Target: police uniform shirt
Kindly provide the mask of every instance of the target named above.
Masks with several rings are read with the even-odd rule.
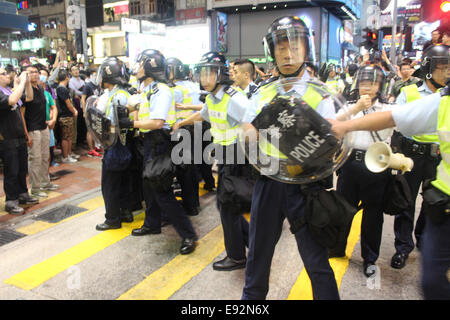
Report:
[[[165,121],[163,129],[170,129],[170,125],[166,122],[168,114],[173,102],[173,96],[172,91],[169,87],[165,85],[158,86],[157,87],[157,82],[152,82],[150,85],[144,88],[144,92],[149,92],[153,86],[153,88],[157,88],[157,90],[154,89],[154,93],[150,97],[150,105],[149,118],[147,119],[154,120],[163,120]],[[144,118],[140,120],[145,120]]]
[[[120,90],[124,90],[126,89],[122,89],[117,86],[116,86],[110,91],[105,91],[98,103],[98,109],[99,109],[104,112],[107,113],[107,118],[111,120],[112,124],[115,124],[114,114],[113,110],[113,106],[116,105],[126,106],[127,104],[128,99],[127,95],[123,92],[116,93]],[[108,104],[108,103],[110,99],[113,95],[115,95],[114,96],[110,102],[109,107]],[[109,108],[109,111],[106,111],[107,105]]]
[[[390,139],[393,133],[393,128],[389,128],[373,132],[369,131],[355,131],[351,133],[350,141],[349,146],[352,148],[362,150],[367,150],[373,143],[378,142],[380,137],[382,142],[390,143]],[[357,118],[363,117],[365,114],[369,114],[375,112],[387,111],[392,110],[392,106],[388,104],[380,103],[377,99],[376,102],[368,109],[363,112],[362,111],[352,116],[352,119]],[[350,104],[348,108],[352,108],[354,104]],[[342,111],[338,112],[341,113]]]
[[[428,95],[433,94],[433,93],[424,80],[423,83],[418,89],[419,92],[421,97],[423,97]],[[396,104],[401,104],[399,105],[405,104],[407,103],[407,99],[406,94],[404,90],[402,90],[396,99]]]
[[[398,129],[402,134],[410,136],[418,134],[422,134],[430,132],[436,132],[438,120],[438,115],[441,96],[439,92],[437,92],[430,95],[406,104],[396,106],[392,111],[392,116]]]
[[[188,80],[177,81],[177,85],[180,85],[188,89],[190,98],[192,99],[192,105],[199,105],[203,104],[200,100],[200,88],[198,84]]]
[[[325,119],[335,119],[336,117],[334,104],[331,99],[323,99],[320,103],[315,110]],[[260,93],[261,88],[254,94],[253,94],[250,100],[251,104],[246,113],[244,117],[243,122],[251,123],[255,119],[257,115],[258,106],[258,102],[260,99]],[[294,90],[300,95],[304,95],[308,87],[303,85],[307,81],[313,80],[313,78],[305,71],[299,81],[299,85],[294,87],[290,89],[288,93]],[[282,86],[278,86],[277,89],[279,94],[285,94],[286,92]],[[273,85],[272,83],[269,85]]]
[[[433,94],[433,92],[428,86],[425,80],[423,83],[418,89],[420,96],[423,97]],[[396,104],[401,105],[408,104],[407,99],[405,91],[403,90],[398,96],[396,100]],[[410,136],[406,136],[410,139],[412,139],[412,137]],[[435,131],[431,132],[426,132],[429,133],[435,133]],[[434,142],[437,144],[439,144],[439,142]]]
[[[236,93],[232,96],[230,98],[227,108],[227,121],[230,127],[233,127],[242,123],[246,112],[250,107],[251,103],[243,93],[236,90]],[[222,86],[219,90],[216,95],[210,92],[209,96],[215,104],[219,103],[223,99],[225,92],[225,86]],[[206,121],[210,122],[209,117],[209,113],[207,104],[206,102],[200,112],[201,117]]]
[[[254,81],[250,82],[246,88],[244,89],[244,93],[248,94],[251,90],[256,90],[254,89],[258,86],[253,82]]]

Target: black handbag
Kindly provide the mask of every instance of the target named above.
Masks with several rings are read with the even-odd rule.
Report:
[[[121,142],[117,142],[114,146],[107,150],[106,151],[103,160],[103,165],[106,170],[115,172],[122,171],[126,170],[130,165],[132,158],[132,154],[127,145],[123,146]]]
[[[412,197],[411,191],[407,182],[403,174],[397,174],[391,176],[386,188],[383,199],[383,210],[385,214],[392,215],[396,215],[400,214],[405,211],[412,209],[414,203]]]
[[[176,167],[173,163],[171,159],[170,154],[166,152],[147,160],[144,167],[143,174],[144,183],[144,187],[148,187],[154,190],[159,192],[163,192],[171,190],[171,186],[175,175]]]
[[[310,190],[302,190],[306,200],[305,211],[305,215],[294,221],[290,221],[290,231],[294,234],[304,225],[306,224],[313,238],[321,245],[328,248],[333,248],[347,236],[344,231],[351,222],[358,209],[349,204],[342,195],[333,190],[328,191],[321,188],[317,188]]]
[[[222,177],[221,185],[218,191],[218,200],[221,204],[231,206],[238,208],[238,211],[242,211],[249,212],[251,208],[252,196],[255,183],[255,178],[246,174],[238,175],[232,175],[229,166],[226,165],[224,169],[226,173]]]

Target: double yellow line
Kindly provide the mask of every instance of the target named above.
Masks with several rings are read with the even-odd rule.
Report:
[[[120,296],[118,300],[138,300],[142,299],[165,300],[169,298],[189,281],[199,273],[224,251],[222,226],[219,225],[198,241],[197,249],[189,255],[178,255],[168,263],[152,273],[142,281]],[[144,217],[143,212],[136,216],[133,223],[126,224],[120,229],[105,231],[53,257],[35,265],[5,280],[5,283],[27,290],[32,290],[70,267],[79,263],[111,245],[129,236],[132,230],[142,225]],[[305,270],[302,270],[288,297],[291,300],[305,300],[312,299],[312,291],[310,281]],[[354,218],[350,234],[346,253],[347,257],[351,257],[355,245],[358,240],[361,221],[361,211]],[[330,263],[335,273],[337,283],[339,287],[348,266],[349,258],[332,258]],[[98,206],[100,197],[91,200],[79,205],[88,209],[84,214],[91,211]]]

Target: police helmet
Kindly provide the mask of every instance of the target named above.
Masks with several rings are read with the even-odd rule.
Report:
[[[189,67],[186,68],[186,65],[183,64],[182,61],[177,58],[173,57],[166,59],[166,63],[168,70],[168,79],[172,81],[175,80],[187,80],[187,79],[189,75]]]
[[[229,76],[229,72],[228,63],[225,57],[222,53],[216,52],[209,52],[203,55],[199,63],[195,65],[194,70],[195,79],[200,82],[200,87],[203,91],[203,87],[201,81],[201,77],[206,76],[213,75],[215,78],[216,85],[214,89],[220,84],[230,85],[234,82],[230,80]]]
[[[386,77],[383,70],[377,65],[372,64],[370,65],[366,65],[359,68],[356,74],[355,88],[359,91],[363,82],[371,86],[375,84],[379,84],[379,87],[376,98],[382,97],[385,86],[386,81]]]
[[[285,77],[295,77],[301,72],[304,67],[306,62],[314,63],[314,48],[310,31],[304,22],[298,16],[286,16],[276,19],[270,26],[266,35],[263,39],[263,43],[265,52],[266,60],[277,67],[278,71]],[[286,41],[292,54],[289,59],[277,62],[276,59],[275,54],[277,46]],[[289,74],[284,74],[280,71],[280,67],[287,64],[292,65],[300,64],[299,68],[295,71]]]
[[[422,62],[419,69],[413,75],[425,79],[432,80],[432,74],[438,66],[444,66],[448,67],[450,63],[450,53],[449,49],[450,47],[442,44],[437,45],[433,45],[427,48],[424,52],[422,56]]]
[[[98,84],[102,87],[105,82],[115,85],[126,86],[129,80],[129,76],[126,68],[123,62],[119,59],[115,57],[109,57],[104,60],[99,69],[97,73],[97,77],[96,82]]]
[[[166,81],[168,75],[167,72],[166,60],[164,56],[160,51],[153,49],[146,49],[138,55],[135,63],[133,67],[133,73],[136,75],[142,65],[144,69],[144,76],[137,80],[142,81],[149,77],[153,78],[158,81]]]

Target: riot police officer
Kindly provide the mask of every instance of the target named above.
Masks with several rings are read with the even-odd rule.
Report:
[[[199,200],[199,190],[198,183],[193,160],[194,158],[194,145],[195,141],[194,136],[194,126],[191,125],[184,128],[189,131],[190,137],[190,145],[191,145],[188,163],[183,163],[183,165],[177,167],[177,180],[181,186],[181,194],[184,208],[187,214],[191,216],[195,216],[198,215]],[[186,105],[191,105],[193,101],[187,78],[186,69],[183,63],[178,58],[167,58],[166,63],[168,68],[169,84],[173,92],[175,103],[176,121],[181,121],[192,115],[194,111],[190,109],[178,108],[179,104]],[[192,92],[194,96],[196,92]]]
[[[450,137],[450,91],[448,86],[440,91],[406,104],[397,106],[390,111],[373,113],[364,117],[347,121],[333,121],[332,130],[338,138],[351,131],[372,130],[379,130],[396,126],[399,131],[407,136],[432,132],[438,132],[441,153],[442,159],[437,168],[436,176],[431,183],[425,183],[423,192],[425,217],[426,221],[421,243],[422,268],[421,273],[421,285],[425,299],[450,299],[450,283],[448,279],[448,271],[450,267]],[[448,74],[449,69],[447,64],[442,71]]]
[[[147,49],[138,56],[134,71],[138,80],[143,82],[142,102],[139,109],[138,120],[129,122],[128,126],[139,129],[144,139],[144,167],[157,160],[160,156],[169,155],[166,161],[170,161],[170,150],[171,146],[169,130],[171,125],[175,124],[175,109],[173,93],[165,83],[167,75],[166,61],[164,56],[157,50]],[[162,215],[165,214],[183,240],[180,250],[180,254],[189,254],[195,250],[197,237],[194,229],[182,206],[177,202],[170,184],[167,189],[161,186],[145,184],[144,180],[144,198],[146,205],[146,213],[143,227],[132,230],[132,235],[137,236],[161,233],[161,223]]]
[[[253,193],[250,221],[248,258],[246,266],[245,284],[242,295],[242,299],[265,299],[269,289],[269,281],[271,262],[275,248],[281,233],[284,219],[288,218],[291,225],[306,215],[305,202],[305,196],[300,185],[284,183],[262,175],[257,181]],[[311,79],[306,70],[306,62],[314,62],[310,32],[302,20],[294,16],[286,16],[275,20],[271,25],[263,41],[267,60],[275,65],[280,74],[280,79],[261,87],[252,99],[257,105],[249,110],[244,119],[244,130],[255,130],[251,123],[267,103],[271,101],[278,93],[277,83],[289,77],[294,81],[307,81]],[[316,241],[305,224],[294,233],[301,256],[310,279],[315,299],[340,299],[334,273],[328,261],[328,255],[327,248]],[[319,113],[322,117],[335,118],[334,104],[314,92],[310,91],[311,95],[301,91],[304,101]],[[273,158],[280,159],[281,155],[274,148],[261,146],[260,150]],[[314,185],[310,188],[324,188],[319,185]],[[291,85],[291,89],[295,90],[295,86]]]
[[[130,183],[129,165],[132,157],[128,141],[124,144],[117,138],[115,144],[109,147],[105,152],[102,162],[102,170],[101,187],[106,209],[105,218],[105,222],[96,226],[97,230],[101,231],[120,228],[122,222],[133,222],[133,217],[130,206],[130,191],[128,187]],[[113,124],[118,125],[118,119],[114,117],[120,107],[126,107],[129,96],[127,89],[127,76],[125,67],[122,61],[114,57],[110,57],[103,62],[98,71],[97,78],[97,82],[105,92],[99,100],[107,102],[103,105],[100,101],[98,108],[104,112],[107,118],[112,120]]]
[[[392,133],[392,129],[371,132],[363,131],[355,133],[351,146],[353,150],[349,158],[338,172],[337,191],[344,196],[349,203],[355,207],[362,201],[363,213],[361,227],[361,253],[363,260],[363,272],[368,277],[375,273],[374,265],[378,258],[381,243],[383,222],[383,203],[384,195],[391,173],[387,171],[381,174],[372,173],[367,168],[364,162],[366,150],[374,143],[378,141],[389,142]],[[372,112],[391,110],[391,108],[385,101],[382,91],[385,81],[385,76],[382,69],[374,64],[361,67],[357,72],[356,79],[356,87],[360,98],[356,104],[350,104],[348,108],[352,109],[356,106],[360,105],[354,116],[359,117]],[[346,238],[330,251],[330,257],[337,256],[345,256]],[[348,224],[347,235],[352,225]]]
[[[402,153],[414,160],[414,166],[411,172],[405,173],[405,178],[409,185],[414,203],[418,193],[421,184],[435,176],[437,166],[440,161],[438,137],[436,133],[428,133],[420,135],[414,135],[410,137],[400,136],[400,143],[399,147]],[[449,47],[444,45],[434,45],[427,48],[423,54],[421,66],[415,74],[423,79],[417,83],[402,88],[399,96],[397,97],[396,104],[403,104],[414,101],[434,93],[445,85],[447,75],[443,70],[448,69],[449,59]],[[415,204],[411,209],[396,216],[394,221],[395,245],[396,252],[391,259],[391,265],[393,268],[400,269],[404,267],[409,254],[414,249],[413,230],[416,238],[417,247],[420,247],[420,240],[423,232],[425,220],[424,213],[422,207],[414,229]]]
[[[203,56],[200,63],[196,65],[196,71],[202,88],[209,92],[206,98],[206,103],[202,110],[186,119],[175,124],[173,128],[174,132],[181,127],[193,124],[197,121],[208,120],[211,125],[211,134],[213,138],[213,143],[217,146],[215,150],[218,161],[218,169],[217,206],[220,214],[224,235],[224,239],[227,256],[223,259],[213,264],[213,269],[219,271],[226,271],[245,268],[246,258],[246,252],[245,248],[248,241],[248,223],[242,215],[245,211],[243,204],[234,202],[229,197],[225,198],[221,195],[224,190],[223,180],[228,176],[242,176],[249,173],[250,167],[244,164],[237,164],[236,158],[238,153],[237,140],[237,131],[244,115],[249,105],[249,101],[244,93],[231,87],[232,82],[230,80],[226,59],[222,54],[215,52],[209,52]]]

